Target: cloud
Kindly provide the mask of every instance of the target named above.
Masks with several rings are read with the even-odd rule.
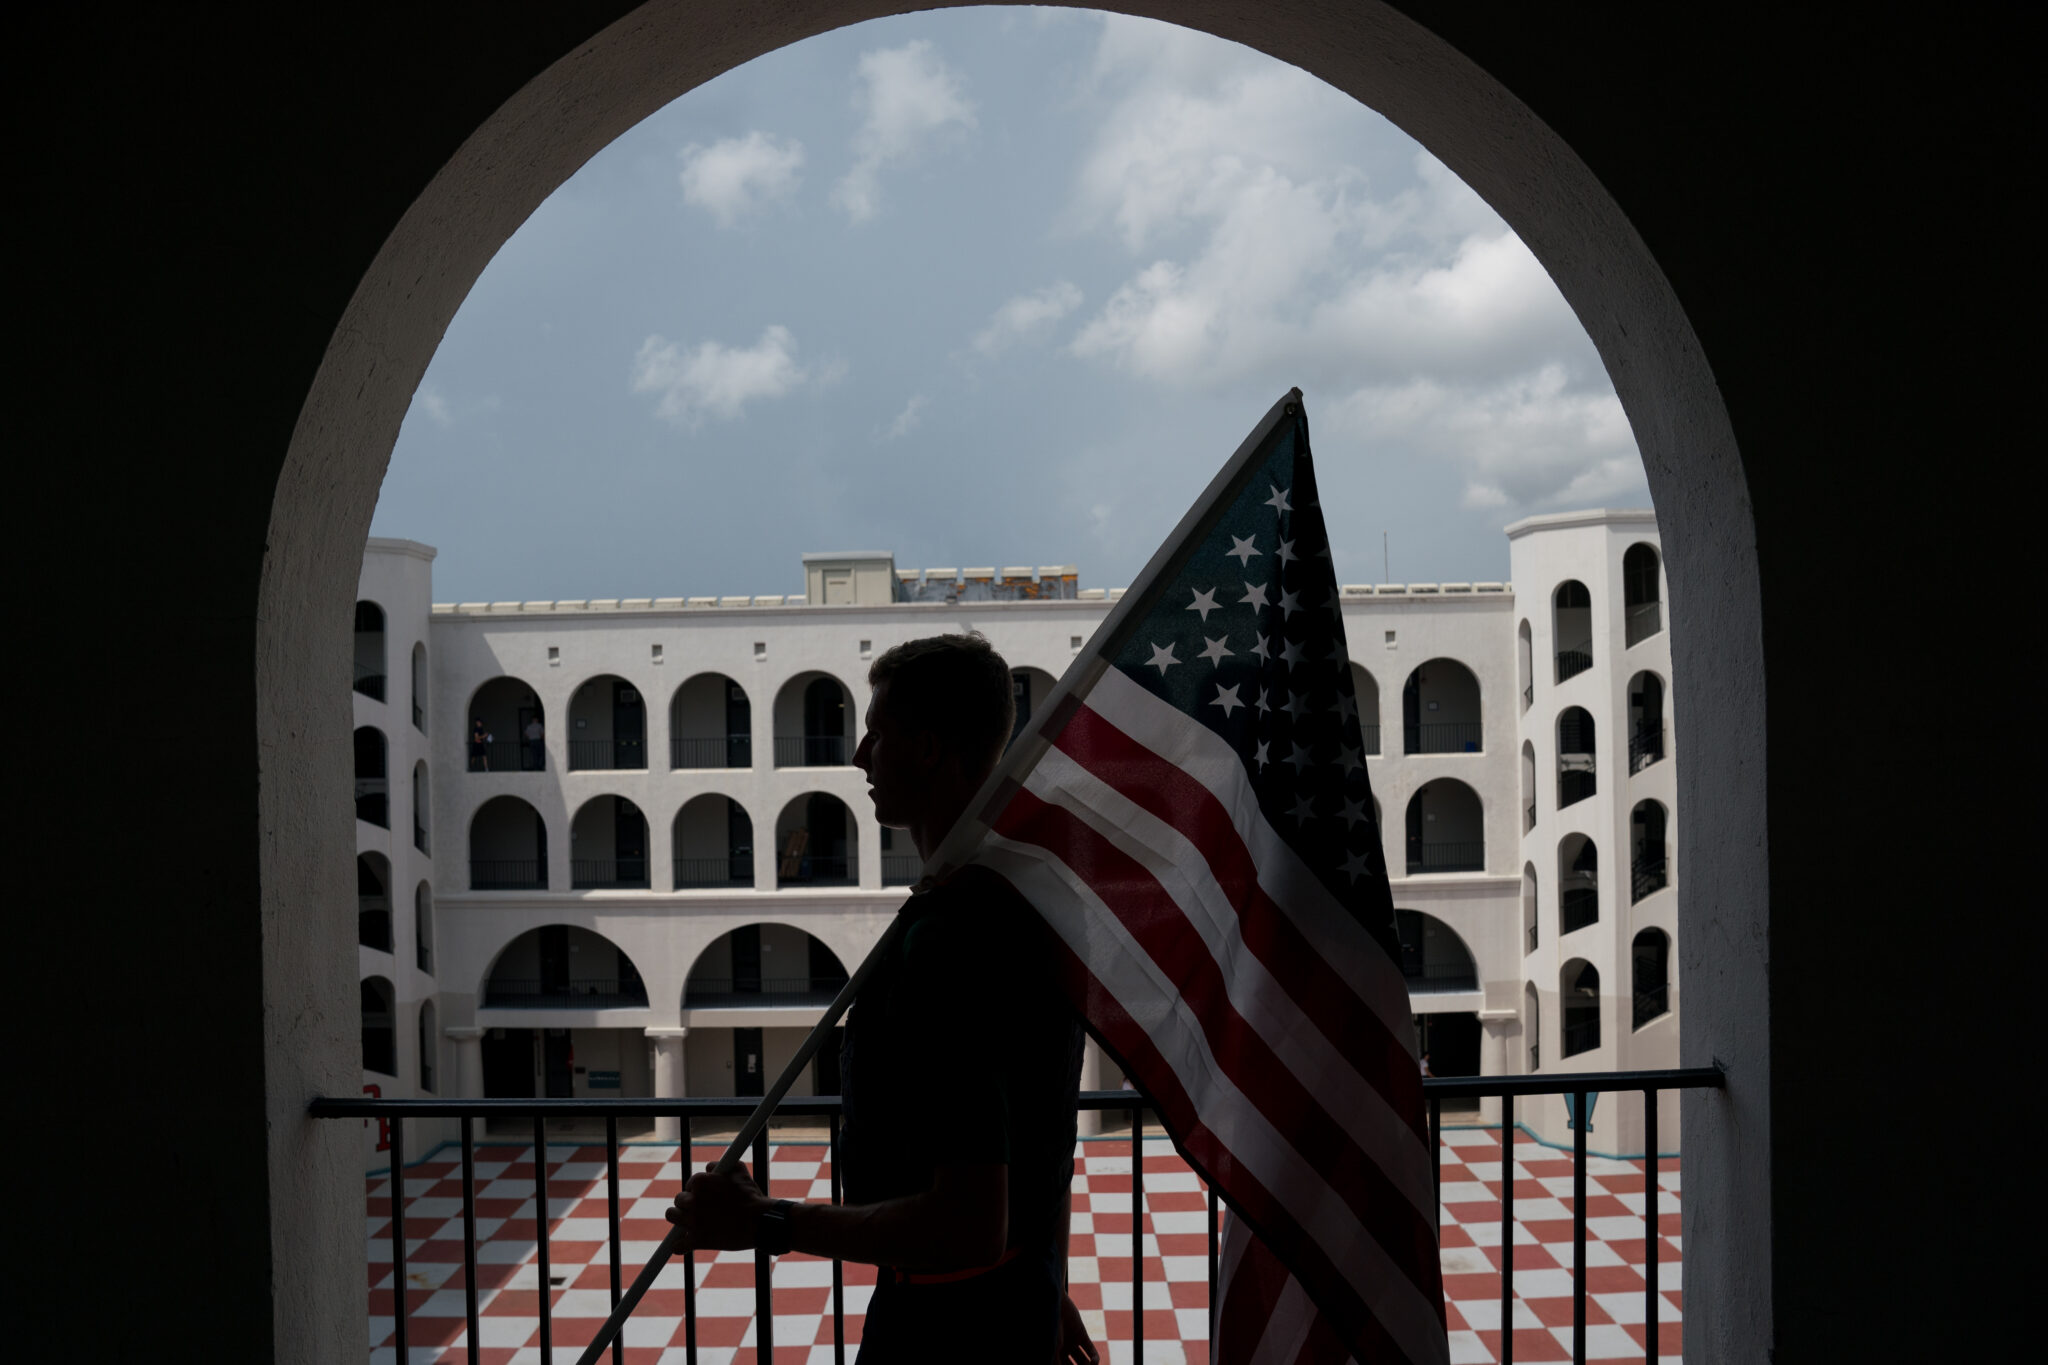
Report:
[[[658,335],[650,335],[641,346],[632,365],[632,392],[658,394],[655,415],[694,430],[706,415],[728,421],[739,416],[747,403],[786,396],[814,376],[795,359],[796,343],[787,327],[771,324],[752,347],[740,348],[708,340],[687,351]],[[829,366],[818,378],[828,381],[839,372]]]
[[[1061,281],[1034,292],[1015,296],[995,310],[988,323],[972,340],[973,347],[985,355],[994,356],[1013,342],[1047,328],[1079,307],[1084,299],[1081,290],[1070,282]]]
[[[421,411],[437,425],[445,429],[451,426],[453,420],[451,411],[445,398],[436,391],[430,388],[422,387],[417,396],[417,403]]]
[[[794,191],[804,159],[802,143],[792,139],[783,142],[757,129],[740,138],[723,139],[708,146],[692,143],[680,152],[682,166],[679,176],[686,203],[705,209],[724,227],[731,227],[737,220],[773,199],[785,197]]]
[[[452,401],[433,384],[423,384],[415,395],[412,410],[422,414],[436,426],[444,430],[450,429],[471,418],[497,412],[502,408],[502,400],[498,395],[492,394],[473,399]]]
[[[873,218],[880,206],[880,173],[885,167],[912,159],[926,141],[951,129],[967,129],[976,126],[974,106],[966,99],[960,77],[937,55],[929,41],[919,39],[899,48],[863,52],[857,63],[857,86],[851,103],[864,120],[852,139],[855,162],[833,191],[833,200],[855,223]]]
[[[890,441],[902,438],[921,425],[923,411],[930,404],[927,395],[919,394],[911,397],[903,408],[890,423],[878,430],[877,439],[881,441]]]

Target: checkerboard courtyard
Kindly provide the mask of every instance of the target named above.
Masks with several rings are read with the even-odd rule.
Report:
[[[1207,1362],[1209,1358],[1205,1187],[1164,1138],[1147,1139],[1143,1154],[1144,1362]],[[539,1365],[539,1274],[532,1146],[490,1143],[475,1150],[480,1326],[477,1359],[487,1365]],[[1442,1134],[1442,1254],[1452,1362],[1494,1362],[1500,1350],[1501,1149],[1497,1129],[1451,1128]],[[1514,1358],[1526,1362],[1568,1360],[1572,1326],[1572,1157],[1517,1132],[1514,1147]],[[1131,1156],[1128,1138],[1079,1142],[1071,1243],[1070,1291],[1107,1361],[1133,1362]],[[468,1361],[460,1152],[451,1146],[404,1170],[410,1362]],[[554,1359],[567,1365],[610,1312],[607,1196],[603,1145],[547,1146],[549,1283]],[[1645,1352],[1645,1163],[1592,1157],[1586,1166],[1589,1359],[1642,1359]],[[697,1359],[705,1365],[756,1365],[752,1252],[725,1252],[696,1258]],[[830,1262],[794,1254],[777,1260],[772,1274],[774,1365],[830,1365],[835,1360]],[[662,1215],[685,1171],[678,1145],[635,1143],[619,1148],[622,1276],[628,1283],[668,1230]],[[372,1365],[395,1365],[390,1176],[367,1180],[368,1313]],[[679,1257],[665,1269],[624,1331],[630,1365],[683,1365],[685,1270]],[[1678,1361],[1682,1305],[1678,1161],[1666,1158],[1659,1168],[1659,1359]],[[771,1193],[778,1198],[828,1199],[831,1185],[825,1144],[785,1142],[770,1149]],[[854,1359],[875,1270],[850,1263],[843,1270],[846,1359]],[[722,1155],[722,1146],[699,1144],[690,1156],[697,1167]]]

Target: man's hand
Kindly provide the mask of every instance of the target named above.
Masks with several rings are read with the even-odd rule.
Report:
[[[691,1249],[746,1250],[756,1247],[758,1217],[770,1203],[742,1168],[735,1167],[730,1173],[719,1174],[714,1163],[692,1176],[665,1215],[668,1221],[683,1232],[685,1246]]]
[[[1063,1295],[1061,1310],[1059,1348],[1056,1358],[1058,1365],[1096,1365],[1100,1357],[1088,1334],[1078,1309],[1069,1296]]]

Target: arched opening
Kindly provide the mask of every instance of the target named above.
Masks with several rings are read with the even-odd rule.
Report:
[[[828,793],[811,793],[791,799],[778,818],[776,830],[777,888],[812,886],[853,886],[858,882],[854,820],[843,802]]]
[[[1669,863],[1666,836],[1668,815],[1660,802],[1645,800],[1636,804],[1631,813],[1630,825],[1631,843],[1631,903],[1640,901],[1669,885]]]
[[[1354,662],[1349,666],[1365,754],[1378,755],[1382,752],[1379,689],[1375,678],[1366,668]]]
[[[1594,719],[1584,708],[1570,707],[1560,714],[1556,729],[1558,748],[1557,771],[1559,810],[1595,795],[1597,786]]]
[[[852,712],[852,694],[838,678],[819,672],[806,672],[787,681],[778,692],[774,707],[775,763],[777,767],[844,766],[851,762],[852,746],[848,738]]]
[[[670,704],[670,760],[673,769],[718,769],[749,768],[752,764],[751,702],[744,688],[734,679],[719,673],[701,673],[687,680],[675,691]]]
[[[545,771],[545,711],[534,689],[516,677],[498,677],[481,685],[472,696],[469,707],[468,766],[470,772]]]
[[[1539,945],[1539,909],[1538,896],[1539,880],[1533,863],[1525,863],[1522,891],[1522,912],[1524,953],[1533,953]]]
[[[1560,976],[1560,999],[1562,1019],[1562,1056],[1569,1057],[1597,1049],[1600,1045],[1599,973],[1594,966],[1582,959],[1573,959],[1564,964]]]
[[[363,1070],[395,1078],[397,1074],[395,1031],[395,993],[391,982],[379,975],[361,979],[359,986],[361,1054]]]
[[[419,1076],[419,1088],[424,1092],[433,1092],[437,1089],[436,1080],[437,1039],[436,1012],[433,1001],[427,1000],[421,1004],[417,1018],[417,1041]]]
[[[1011,673],[1015,713],[1011,742],[1024,733],[1041,705],[1058,682],[1053,676],[1037,668],[1025,667],[1013,669]]]
[[[354,692],[381,702],[387,699],[386,620],[384,610],[375,602],[360,600],[354,606]]]
[[[1406,815],[1406,864],[1409,875],[1421,874],[1484,871],[1485,855],[1482,802],[1470,786],[1454,779],[1439,779],[1418,789],[1409,802]]]
[[[1403,690],[1404,751],[1409,754],[1474,753],[1481,751],[1482,737],[1480,688],[1472,670],[1455,660],[1439,658],[1428,661],[1410,673]]]
[[[429,691],[429,679],[426,648],[424,641],[416,642],[412,650],[410,670],[410,683],[412,722],[415,729],[424,735],[427,731],[427,706]]]
[[[744,806],[722,794],[702,794],[680,807],[672,823],[673,886],[676,890],[752,888],[755,876],[751,818]]]
[[[649,886],[647,821],[635,803],[619,795],[601,795],[586,802],[575,814],[570,827],[571,889],[645,889]]]
[[[1669,937],[1659,928],[1645,928],[1637,933],[1631,945],[1632,1028],[1639,1029],[1669,1011]]]
[[[427,880],[420,880],[415,889],[415,944],[417,969],[432,976],[435,970],[433,911],[433,899],[431,885]]]
[[[713,941],[693,963],[686,981],[683,1005],[687,1010],[771,1007],[821,1008],[830,1004],[849,978],[846,967],[825,943],[800,929],[775,922],[741,926]]]
[[[572,696],[569,707],[568,766],[570,770],[644,770],[646,766],[645,739],[646,727],[645,710],[639,689],[614,675],[602,675],[585,681]]]
[[[1624,553],[1622,564],[1625,610],[1625,647],[1631,647],[1642,640],[1658,634],[1663,628],[1659,579],[1659,557],[1656,550],[1648,543],[1636,543]]]
[[[358,941],[361,946],[388,953],[392,951],[392,924],[389,864],[383,855],[375,852],[357,854],[358,910]]]
[[[412,776],[412,813],[414,846],[420,853],[430,855],[429,824],[431,806],[428,767],[425,759],[416,761]]]
[[[549,925],[526,931],[505,946],[487,972],[480,1001],[485,1008],[599,1009],[612,1008],[646,1008],[648,1000],[639,971],[622,949],[601,934],[577,926]]]
[[[1517,634],[1517,659],[1518,681],[1522,709],[1525,713],[1533,703],[1533,640],[1530,622],[1525,618],[1520,621]]]
[[[1664,683],[1656,673],[1645,671],[1635,675],[1628,685],[1629,763],[1632,776],[1664,758],[1665,753]]]
[[[1438,918],[1421,911],[1396,909],[1396,924],[1403,976],[1410,994],[1478,990],[1479,983],[1474,958],[1460,936]]]
[[[1541,1064],[1541,1022],[1540,999],[1534,982],[1525,982],[1522,1016],[1522,1022],[1525,1034],[1527,1065],[1529,1072],[1539,1071]]]
[[[469,835],[470,886],[472,890],[545,890],[548,884],[546,823],[532,805],[516,797],[499,796],[485,803],[472,818]]]
[[[383,828],[389,828],[389,786],[387,768],[388,745],[383,732],[372,726],[363,726],[354,731],[354,786],[356,819]]]
[[[1560,684],[1592,667],[1593,659],[1593,626],[1590,594],[1584,584],[1575,580],[1568,580],[1560,585],[1554,592],[1553,638],[1555,649],[1556,682]]]
[[[1596,923],[1599,918],[1597,849],[1592,839],[1584,834],[1567,834],[1559,843],[1558,866],[1560,934],[1568,934]]]
[[[1524,817],[1523,826],[1525,833],[1534,828],[1537,816],[1537,792],[1535,751],[1532,742],[1525,740],[1522,747],[1521,762],[1521,786],[1522,808]]]

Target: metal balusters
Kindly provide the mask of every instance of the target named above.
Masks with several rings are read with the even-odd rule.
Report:
[[[698,1365],[697,1346],[696,1280],[693,1250],[686,1250],[683,1254],[685,1277],[685,1294],[684,1298],[685,1314],[686,1365]]]
[[[479,1360],[480,1314],[477,1281],[477,1247],[474,1158],[472,1118],[466,1114],[459,1120],[462,1152],[465,1298],[467,1352],[470,1365],[476,1365]]]
[[[845,1365],[845,1331],[843,1298],[844,1284],[844,1262],[836,1257],[832,1260],[832,1296],[834,1331],[834,1365]],[[830,1200],[835,1205],[842,1203],[842,1195],[839,1150],[840,1115],[834,1113],[828,1117],[828,1158],[830,1169]]]
[[[388,1120],[392,1155],[392,1221],[395,1341],[396,1361],[408,1361],[406,1241],[404,1223],[403,1119],[397,1115]]]
[[[1574,1168],[1573,1173],[1574,1290],[1573,1357],[1575,1365],[1584,1365],[1586,1358],[1586,1183],[1587,1137],[1590,1115],[1586,1091],[1575,1092]]]
[[[1208,1296],[1212,1341],[1217,1318],[1219,1222],[1218,1200],[1213,1184],[1205,1183],[1207,1198],[1208,1230],[1207,1242]]]
[[[1514,1095],[1505,1092],[1501,1097],[1502,1199],[1501,1228],[1501,1365],[1512,1365],[1513,1355],[1514,1176],[1513,1133]]]
[[[616,1310],[621,1294],[620,1196],[619,1189],[618,1154],[619,1142],[616,1116],[606,1116],[609,1235],[610,1239],[610,1296],[612,1307]],[[623,1365],[623,1332],[612,1342],[613,1365]]]
[[[1657,1119],[1658,1090],[1647,1087],[1644,1091],[1645,1111],[1645,1143],[1646,1171],[1645,1188],[1646,1262],[1645,1317],[1646,1361],[1654,1365],[1659,1355],[1658,1339],[1660,1296],[1658,1282],[1658,1169],[1659,1161]]]
[[[1133,1361],[1143,1360],[1143,1249],[1142,1226],[1142,1146],[1143,1110],[1135,1107],[1131,1112],[1132,1121],[1131,1160],[1132,1167],[1131,1230],[1133,1261]]]
[[[1441,1231],[1441,1184],[1442,1108],[1440,1099],[1431,1098],[1429,1106],[1429,1136],[1433,1186],[1432,1223]]]
[[[536,1196],[536,1228],[540,1349],[542,1365],[552,1365],[551,1274],[549,1259],[549,1216],[545,1148],[545,1117],[537,1111],[533,1119],[533,1149]]]
[[[758,1246],[755,1251],[756,1359],[765,1363],[773,1360],[772,1297],[772,1257]],[[765,1124],[755,1139],[753,1150],[753,1174],[756,1184],[765,1196],[769,1191],[769,1140]]]

